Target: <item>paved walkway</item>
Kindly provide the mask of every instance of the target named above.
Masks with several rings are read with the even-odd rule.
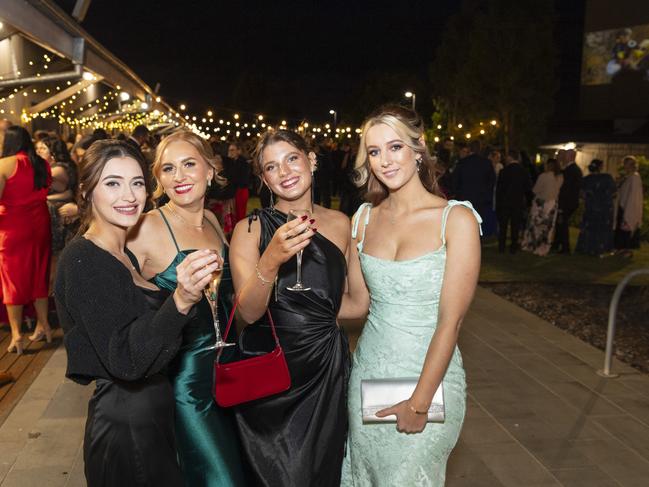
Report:
[[[461,439],[449,462],[447,486],[523,487],[532,486],[645,486],[649,484],[649,377],[615,361],[613,370],[622,374],[618,379],[602,379],[594,373],[603,364],[603,353],[485,290],[480,288],[461,334],[461,343],[469,384],[469,407]],[[80,487],[84,485],[81,449],[86,407],[92,387],[81,387],[64,379],[65,352],[59,349],[0,429],[0,486],[7,487],[55,486]]]

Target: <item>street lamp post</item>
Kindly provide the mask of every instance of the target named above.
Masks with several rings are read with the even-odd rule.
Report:
[[[416,94],[413,92],[408,91],[405,93],[405,97],[407,98],[411,98],[412,100],[412,110],[415,111],[416,107]]]
[[[335,131],[337,124],[337,111],[333,109],[332,108],[329,112],[332,116],[333,114],[333,127]]]

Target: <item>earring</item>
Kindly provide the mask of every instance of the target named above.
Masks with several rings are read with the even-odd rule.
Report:
[[[211,178],[207,180],[207,184],[209,188],[210,187],[212,183],[212,179]]]
[[[421,157],[416,159],[416,164],[417,170],[419,173],[422,162],[422,158]]]

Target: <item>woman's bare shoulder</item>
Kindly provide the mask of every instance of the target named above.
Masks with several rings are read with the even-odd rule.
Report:
[[[16,156],[7,156],[9,157],[0,158],[0,175],[7,177],[11,176],[15,169],[17,160]]]
[[[142,216],[136,225],[130,229],[128,238],[129,242],[146,242],[158,239],[159,237],[159,233],[163,228],[164,223],[158,210],[154,209],[142,215]]]

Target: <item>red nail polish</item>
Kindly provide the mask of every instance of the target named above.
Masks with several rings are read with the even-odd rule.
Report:
[[[312,219],[309,221],[310,223],[311,224],[315,223],[315,219]]]
[[[302,221],[304,221],[309,217],[306,215],[304,215],[301,217]]]
[[[316,228],[314,228],[312,229],[315,234],[318,230],[317,228]]]

